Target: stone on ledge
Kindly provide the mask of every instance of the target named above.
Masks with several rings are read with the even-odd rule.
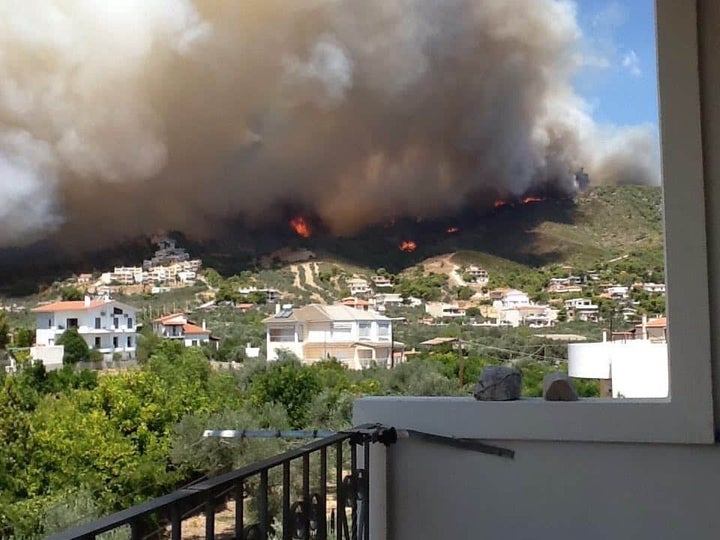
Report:
[[[578,396],[568,375],[561,372],[556,372],[545,375],[543,379],[543,396],[545,400],[552,401],[574,401],[578,400]]]
[[[474,389],[474,396],[477,400],[492,401],[506,401],[519,399],[521,394],[522,380],[522,375],[520,371],[512,367],[492,366],[484,369]]]

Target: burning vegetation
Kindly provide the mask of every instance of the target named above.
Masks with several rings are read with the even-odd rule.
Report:
[[[312,229],[308,222],[301,216],[298,216],[290,220],[290,226],[295,232],[299,236],[303,238],[310,238],[312,235]]]
[[[417,243],[411,240],[404,240],[399,244],[399,248],[401,251],[410,253],[415,251],[417,248]]]

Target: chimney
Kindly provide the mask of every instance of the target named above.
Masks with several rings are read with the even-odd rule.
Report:
[[[84,305],[86,308],[90,306],[91,302],[90,296],[86,295],[84,297]]]
[[[276,303],[275,306],[275,313],[276,315],[280,313],[281,309],[281,307],[280,303]]]
[[[646,340],[648,339],[647,328],[647,316],[643,314],[642,319],[642,333],[641,338],[642,340]]]
[[[206,321],[204,318],[202,321],[202,329],[205,330],[206,330]]]

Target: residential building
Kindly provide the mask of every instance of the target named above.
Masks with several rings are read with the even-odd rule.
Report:
[[[486,285],[489,281],[489,275],[487,271],[474,265],[470,265],[465,271],[465,273],[472,277],[473,282],[482,285]]]
[[[137,324],[136,309],[129,305],[105,298],[93,300],[88,297],[81,301],[71,301],[57,302],[36,307],[33,311],[36,315],[36,346],[54,346],[61,335],[68,329],[75,328],[85,340],[89,348],[99,350],[109,361],[116,353],[125,359],[135,357],[137,338]]]
[[[649,282],[647,283],[643,283],[642,286],[643,291],[650,293],[659,294],[666,294],[666,287],[664,283],[655,283]]]
[[[202,322],[202,326],[198,326],[195,322],[189,319],[185,313],[175,313],[158,318],[153,321],[153,332],[161,338],[174,340],[182,340],[185,346],[198,346],[208,343],[213,342],[217,344],[219,340],[211,335],[211,331],[206,326],[205,321]]]
[[[588,322],[598,322],[599,318],[599,305],[594,304],[590,298],[573,298],[565,301],[564,304],[567,311],[568,320],[576,320]]]
[[[243,287],[238,290],[238,293],[242,296],[246,297],[253,293],[257,293],[264,294],[266,298],[268,303],[277,303],[280,299],[280,293],[277,289],[271,288],[260,288],[253,286],[248,287]]]
[[[176,246],[176,242],[172,239],[168,238],[162,238],[157,241],[159,248],[151,259],[143,261],[143,268],[147,270],[157,266],[164,266],[179,262],[189,261],[190,257],[184,248],[180,248]]]
[[[83,285],[90,284],[92,280],[92,274],[88,273],[83,273],[78,276],[77,281],[78,284]]]
[[[554,326],[557,320],[557,312],[547,306],[539,305],[521,305],[516,307],[503,308],[499,310],[498,325],[517,327],[522,325],[534,328],[541,328]]]
[[[366,279],[355,277],[346,280],[349,291],[352,296],[363,295],[372,292]]]
[[[378,276],[376,275],[371,278],[375,288],[388,288],[392,289],[393,285],[390,279],[384,276]]]
[[[521,291],[514,289],[510,289],[504,291],[499,301],[502,308],[509,308],[523,306],[529,306],[531,303],[528,295]]]
[[[143,283],[143,269],[140,267],[115,267],[111,275],[111,281],[114,281],[122,285],[131,285]]]
[[[607,288],[607,294],[610,298],[619,299],[624,299],[628,297],[629,287],[625,286],[617,285],[613,285]]]
[[[452,304],[440,302],[429,302],[425,304],[425,309],[428,314],[435,318],[450,318],[465,317],[465,309],[460,307],[458,304]]]
[[[335,358],[351,369],[362,369],[374,365],[389,366],[392,359],[393,342],[392,320],[373,311],[364,311],[340,305],[329,305],[311,304],[303,307],[284,309],[263,321],[266,325],[267,355],[269,360],[277,360],[279,351],[286,350],[293,353],[305,363],[312,363],[331,357]]]
[[[546,289],[548,293],[561,294],[577,294],[582,293],[582,288],[580,285],[572,284],[551,284]]]

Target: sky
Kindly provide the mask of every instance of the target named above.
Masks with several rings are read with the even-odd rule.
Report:
[[[654,17],[654,0],[576,0],[578,20],[583,33],[583,67],[575,78],[576,89],[587,101],[593,109],[593,116],[597,122],[619,125],[650,123],[656,126],[658,122],[657,81]]]

